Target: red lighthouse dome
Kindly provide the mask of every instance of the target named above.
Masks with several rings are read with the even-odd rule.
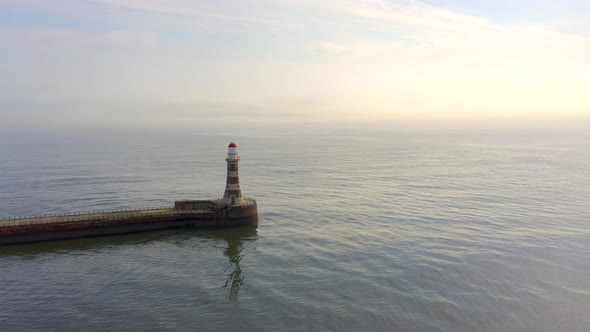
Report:
[[[237,144],[236,144],[232,142],[233,143],[231,143],[227,146],[229,147],[232,148],[230,147],[236,148],[237,146]]]

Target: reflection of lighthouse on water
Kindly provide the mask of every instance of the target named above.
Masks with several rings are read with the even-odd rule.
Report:
[[[224,272],[228,272],[226,280],[223,286],[226,290],[226,297],[231,303],[238,303],[238,297],[241,286],[245,284],[245,279],[242,275],[242,271],[240,266],[240,262],[245,241],[255,241],[257,233],[256,227],[247,227],[239,230],[231,231],[226,231],[223,237],[227,242],[227,247],[224,251],[224,255],[227,256],[232,267]]]

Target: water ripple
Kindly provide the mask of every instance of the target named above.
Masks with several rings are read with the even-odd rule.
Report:
[[[590,327],[587,311],[590,305],[590,224],[590,178],[588,174],[590,140],[576,136],[548,137],[534,133],[470,133],[310,132],[305,135],[285,133],[230,134],[156,133],[148,140],[128,132],[96,137],[88,135],[51,137],[29,134],[25,138],[0,139],[0,149],[6,157],[1,160],[0,213],[4,216],[167,205],[177,198],[220,196],[225,178],[223,146],[236,139],[242,148],[241,184],[247,194],[259,200],[260,222],[258,229],[203,231],[172,231],[45,243],[0,248],[0,326],[9,331],[52,330],[217,330],[498,331],[587,331]],[[63,143],[76,140],[76,147]]]

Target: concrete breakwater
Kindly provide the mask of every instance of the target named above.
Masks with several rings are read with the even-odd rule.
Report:
[[[226,205],[223,199],[213,200],[198,200],[176,201],[174,207],[165,207],[145,209],[64,214],[0,219],[0,244],[20,243],[72,238],[131,233],[170,228],[191,227],[235,227],[256,224],[258,220],[256,200],[244,197],[241,203],[232,205]]]

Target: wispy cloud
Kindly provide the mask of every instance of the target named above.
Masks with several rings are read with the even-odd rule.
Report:
[[[114,30],[102,33],[84,33],[79,31],[68,29],[22,29],[6,28],[0,30],[0,37],[5,42],[19,43],[42,46],[44,44],[61,44],[75,47],[92,46],[102,46],[123,47],[127,46],[144,47],[152,47],[157,45],[159,40],[158,34],[153,32],[122,30]]]
[[[272,28],[276,34],[284,34],[285,40],[289,43],[289,33],[297,36],[296,40],[308,38],[301,44],[306,50],[323,54],[369,56],[381,54],[388,56],[406,46],[406,54],[415,54],[418,48],[425,52],[428,44],[434,56],[441,56],[440,52],[463,52],[472,58],[486,54],[510,58],[527,57],[534,53],[536,58],[559,54],[583,60],[590,45],[590,36],[584,34],[564,33],[551,30],[551,26],[519,24],[498,24],[480,16],[468,15],[414,1],[403,0],[399,1],[369,0],[362,1],[346,0],[321,1],[291,0],[242,1],[239,6],[218,4],[204,5],[189,1],[174,1],[152,0],[148,1],[126,0],[95,0],[95,2],[117,7],[186,20],[206,20],[212,27],[222,30],[235,28],[237,36],[248,31],[238,31],[244,27],[239,22],[255,23],[252,29]],[[314,32],[320,32],[323,38],[314,40]]]

